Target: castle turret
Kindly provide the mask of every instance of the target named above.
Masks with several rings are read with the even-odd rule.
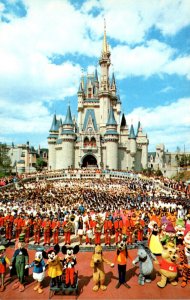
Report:
[[[117,123],[114,116],[113,108],[111,106],[108,119],[106,126],[106,131],[104,135],[106,146],[106,154],[107,152],[106,164],[107,168],[112,169],[118,169],[118,145],[119,135],[117,131]]]
[[[131,124],[129,136],[129,145],[130,149],[131,161],[131,169],[134,169],[135,167],[135,157],[137,149],[136,144],[136,136],[135,136],[133,124]]]
[[[63,128],[62,132],[58,140],[57,141],[57,147],[56,145],[57,153],[57,162],[56,169],[67,169],[71,167],[74,167],[74,144],[76,137],[76,135],[74,131],[74,125],[71,114],[70,106],[68,106],[67,113],[64,121],[62,126]]]
[[[138,123],[136,138],[137,145],[141,145],[141,164],[142,168],[146,169],[148,166],[148,147],[149,141],[146,134],[143,132],[142,127],[140,121]]]
[[[49,132],[48,141],[49,154],[48,165],[48,169],[50,170],[54,170],[56,167],[56,152],[55,148],[57,139],[58,139],[59,131],[59,122],[56,118],[56,114],[54,114],[54,115],[51,127]]]

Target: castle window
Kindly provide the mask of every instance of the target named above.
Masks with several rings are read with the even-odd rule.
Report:
[[[91,147],[96,147],[96,140],[93,136],[91,139]]]
[[[86,137],[84,139],[84,148],[88,147],[89,145],[89,139],[90,138]]]
[[[88,88],[88,98],[92,98],[92,88]]]

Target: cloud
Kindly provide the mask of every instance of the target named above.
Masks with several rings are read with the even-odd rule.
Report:
[[[190,149],[190,140],[189,136],[190,128],[190,98],[182,98],[177,101],[165,106],[158,106],[154,108],[149,108],[139,107],[134,109],[131,113],[126,116],[127,121],[130,125],[132,119],[134,125],[140,120],[142,124],[143,129],[148,135],[150,143],[150,148],[154,150],[156,145],[160,143],[164,143],[169,150],[175,150],[174,147],[176,148],[176,145],[182,145],[186,144],[187,148]]]
[[[160,76],[164,74],[184,76],[188,79],[190,79],[190,56],[179,57],[175,55],[177,51],[173,48],[166,44],[154,39],[148,41],[143,45],[137,46],[133,48],[126,46],[118,45],[112,49],[112,62],[118,79],[122,79],[128,76],[140,76],[149,77],[156,74]]]

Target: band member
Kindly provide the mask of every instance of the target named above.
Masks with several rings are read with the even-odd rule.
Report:
[[[34,239],[34,244],[40,244],[40,234],[42,225],[42,221],[40,217],[38,216],[40,215],[36,215],[35,220],[34,218],[33,223]]]
[[[121,214],[117,214],[116,219],[114,221],[115,238],[115,242],[116,244],[122,240],[122,233],[123,225],[123,221],[120,215]]]
[[[13,225],[14,217],[10,214],[12,213],[8,212],[4,219],[5,235],[6,240],[8,240],[10,242],[12,238]]]
[[[48,215],[47,215],[43,222],[42,223],[42,227],[44,231],[44,244],[42,245],[46,245],[46,244],[50,245],[50,240],[51,226],[51,222]]]
[[[126,234],[128,237],[128,244],[132,244],[132,238],[134,227],[134,223],[132,219],[131,220],[131,215],[129,212],[128,217],[126,220]]]
[[[103,226],[103,222],[101,218],[97,215],[96,214],[94,225],[95,242],[95,245],[100,245],[101,243],[101,235]]]
[[[86,237],[86,244],[92,244],[93,232],[94,226],[95,226],[94,222],[89,214],[87,221],[86,219],[85,223]]]
[[[59,222],[57,216],[55,216],[51,224],[51,227],[53,235],[53,244],[55,245],[59,243],[59,238],[58,240],[60,225],[60,220]]]
[[[23,224],[24,226],[23,221],[23,219],[21,215],[18,215],[14,220],[15,235],[15,238],[18,239],[20,234],[22,230]]]
[[[64,233],[65,245],[68,245],[66,244],[70,245],[71,243],[71,233],[72,235],[73,226],[72,222],[69,220],[69,216],[67,215],[66,214],[65,219],[63,222],[63,229]]]
[[[78,230],[79,242],[81,246],[82,244],[82,240],[84,232],[84,225],[82,216],[79,216],[78,225]]]
[[[28,215],[26,215],[23,221],[22,233],[25,233],[25,243],[28,243],[29,241],[30,236],[30,232],[32,224],[32,220],[30,219]]]
[[[145,223],[143,219],[141,219],[141,215],[139,215],[137,220],[135,224],[134,230],[135,240],[138,241],[142,241],[143,239],[143,229],[145,225]]]
[[[104,223],[104,233],[105,245],[109,245],[110,247],[111,243],[111,236],[113,224],[111,220],[110,220],[108,215],[107,215],[105,220]]]

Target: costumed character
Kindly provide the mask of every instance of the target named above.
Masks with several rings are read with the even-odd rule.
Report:
[[[172,223],[170,222],[169,221],[165,229],[165,234],[162,238],[161,241],[162,245],[164,245],[168,243],[169,242],[174,243],[176,246],[176,232],[174,227]]]
[[[34,260],[29,266],[29,267],[33,267],[33,278],[36,282],[38,284],[34,287],[34,291],[37,291],[40,295],[43,291],[42,282],[45,277],[45,267],[46,267],[45,263],[43,259],[43,250],[40,250],[40,249],[36,251]]]
[[[153,265],[153,261],[157,262],[158,263],[157,259],[152,252],[148,248],[143,245],[139,245],[138,249],[137,256],[132,262],[135,266],[138,262],[139,263],[139,267],[140,273],[138,279],[139,286],[140,285],[144,285],[145,282],[151,282],[151,276],[153,272],[154,267]]]
[[[79,246],[77,245],[74,247],[68,247],[68,248],[65,246],[62,247],[62,252],[65,256],[62,262],[63,266],[63,268],[65,271],[65,288],[67,288],[71,285],[72,288],[75,288],[76,286],[74,280],[75,267],[74,267],[77,263],[76,259],[76,255],[79,251]]]
[[[42,253],[44,258],[47,259],[48,271],[48,275],[51,279],[50,284],[51,287],[59,287],[61,283],[62,267],[62,261],[58,255],[60,248],[58,244],[53,247],[55,248],[51,248],[47,251],[43,251],[43,253]]]
[[[185,223],[183,219],[181,218],[179,218],[176,222],[175,230],[176,232],[176,243],[179,247],[179,245],[183,245],[184,236],[185,228]]]
[[[128,284],[126,282],[126,273],[127,259],[129,258],[132,260],[128,252],[126,241],[127,241],[127,237],[125,236],[124,235],[121,242],[117,244],[117,251],[115,259],[115,263],[116,261],[118,265],[118,269],[119,281],[116,286],[116,288],[118,288],[123,284],[125,287],[130,288]]]
[[[19,291],[22,292],[25,290],[24,283],[25,276],[28,276],[29,258],[28,252],[26,248],[25,247],[25,234],[23,233],[24,234],[21,233],[19,237],[18,246],[17,244],[18,249],[16,249],[13,255],[13,257],[9,269],[10,267],[11,272],[10,276],[17,275],[18,281],[13,284],[12,288],[15,289],[19,288]]]
[[[179,257],[180,262],[179,264],[179,268],[181,272],[182,278],[182,280],[181,287],[185,287],[190,280],[190,224],[188,224],[185,230],[184,235],[184,242],[183,240],[184,245],[184,249],[181,249]]]
[[[177,276],[178,272],[177,265],[177,261],[178,257],[177,252],[178,249],[174,243],[170,242],[163,247],[162,258],[160,265],[160,269],[159,271],[161,275],[161,279],[157,284],[160,288],[164,288],[166,285],[168,280],[173,286],[177,285]]]
[[[3,292],[5,289],[4,283],[6,270],[6,264],[10,265],[10,261],[6,255],[6,249],[4,245],[0,245],[0,269],[1,283],[0,292]]]
[[[163,247],[160,240],[159,229],[157,223],[154,221],[150,221],[149,225],[148,226],[151,231],[148,243],[150,251],[154,254],[156,255],[160,255],[162,253],[163,249]]]
[[[93,280],[95,284],[93,288],[93,291],[98,291],[99,288],[104,291],[104,290],[108,289],[107,288],[104,283],[105,283],[105,278],[104,263],[106,263],[112,267],[114,267],[114,264],[107,260],[103,255],[102,247],[100,245],[96,245],[98,246],[95,246],[94,254],[92,256],[90,264],[90,267],[93,268]]]

